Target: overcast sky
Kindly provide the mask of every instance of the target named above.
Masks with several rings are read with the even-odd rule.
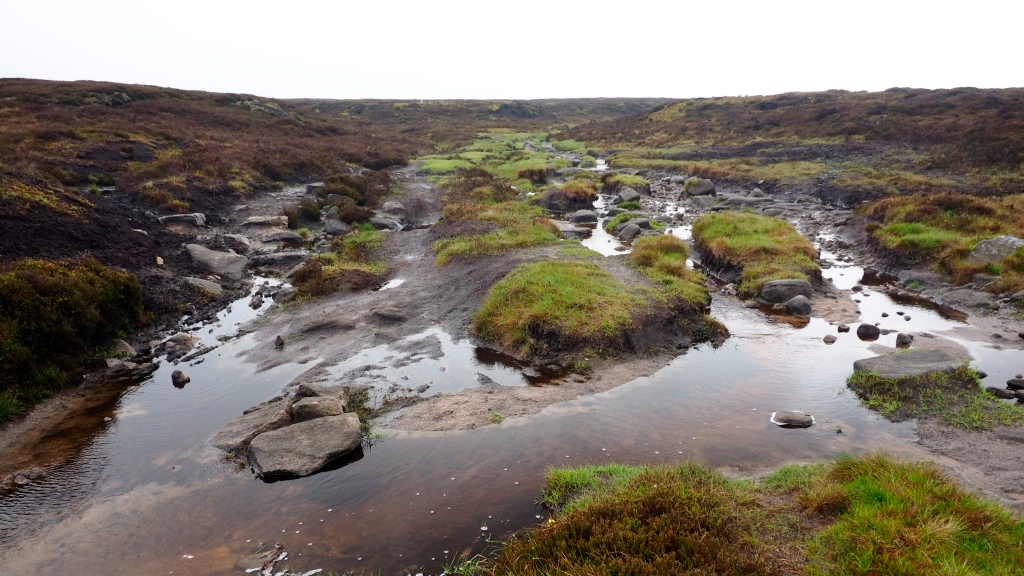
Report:
[[[1022,0],[956,2],[860,1],[657,2],[625,0],[615,2],[511,1],[285,1],[7,0],[2,10],[3,32],[0,36],[0,77],[104,80],[277,97],[364,98],[532,98],[632,96],[683,97],[761,94],[832,89],[879,90],[891,87],[1018,87],[1024,85],[1021,41],[1024,11]]]

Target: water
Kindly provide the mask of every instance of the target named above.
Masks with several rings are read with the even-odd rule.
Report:
[[[221,344],[200,363],[161,366],[153,378],[127,390],[109,408],[109,420],[82,440],[76,456],[43,480],[0,498],[0,564],[12,574],[242,574],[235,562],[243,555],[281,543],[290,555],[278,568],[379,571],[385,575],[418,569],[435,574],[458,553],[483,551],[487,539],[543,522],[547,513],[535,504],[547,467],[598,462],[661,463],[695,460],[737,475],[752,475],[791,462],[816,461],[843,453],[885,449],[896,454],[917,455],[911,423],[893,424],[864,409],[844,384],[855,360],[873,355],[868,344],[818,318],[798,328],[742,307],[733,299],[717,297],[711,311],[733,334],[719,349],[705,344],[682,354],[661,370],[606,392],[548,407],[539,414],[472,431],[433,433],[381,429],[387,438],[307,478],[266,483],[228,462],[206,442],[229,418],[277,393],[288,381],[312,365],[285,364],[260,373],[237,356],[257,343],[249,335],[218,342],[234,334],[234,323],[256,315],[243,298],[211,324],[195,330],[206,345]],[[364,377],[409,384],[432,383],[425,395],[475,386],[478,372],[510,387],[534,384],[516,363],[434,329],[363,353],[328,370],[337,374],[383,363],[392,368],[364,370]],[[883,328],[944,333],[964,322],[920,301],[897,302],[869,285],[860,306],[865,321],[881,322]],[[1024,367],[1024,353],[963,341],[993,381]],[[778,409],[812,413],[817,423],[809,429],[782,429],[769,421]],[[862,269],[839,266],[823,271],[839,285],[861,282]],[[168,374],[178,367],[193,378],[183,390],[172,387]],[[894,346],[895,332],[874,343]],[[827,333],[839,338],[831,347],[821,343]],[[896,311],[912,315],[908,323]]]

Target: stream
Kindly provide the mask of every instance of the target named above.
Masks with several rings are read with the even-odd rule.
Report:
[[[459,555],[485,552],[495,540],[544,521],[548,513],[536,504],[548,467],[606,462],[666,464],[693,459],[732,475],[751,476],[787,463],[817,461],[842,454],[881,450],[913,457],[929,456],[915,441],[913,423],[893,424],[864,408],[844,384],[855,360],[876,355],[853,333],[837,333],[836,327],[817,317],[799,328],[743,306],[739,300],[716,293],[711,311],[733,334],[720,348],[706,343],[686,351],[660,370],[603,393],[549,406],[537,415],[468,431],[414,432],[378,428],[384,438],[305,478],[268,483],[229,462],[206,442],[230,418],[280,392],[284,384],[316,363],[282,365],[260,373],[237,356],[255,343],[237,329],[273,305],[269,298],[259,311],[248,308],[248,296],[232,304],[211,323],[191,329],[205,344],[220,346],[188,364],[163,363],[152,377],[123,391],[103,427],[82,438],[77,455],[39,480],[0,497],[0,567],[9,574],[245,574],[241,557],[282,544],[290,556],[277,569],[438,574]],[[408,339],[438,338],[441,355],[415,355],[388,377],[412,388],[429,384],[428,395],[476,386],[478,372],[505,386],[548,385],[544,378],[527,377],[515,361],[452,338],[439,327]],[[964,322],[923,301],[897,301],[869,285],[860,304],[863,319],[887,328],[940,333]],[[961,340],[993,381],[1005,380],[1024,362],[1024,353]],[[842,289],[864,281],[864,270],[833,260],[823,274]],[[813,414],[817,423],[809,429],[784,429],[769,422],[776,410],[800,410]],[[387,346],[368,349],[329,370],[339,374],[393,354]],[[588,246],[605,254],[623,253],[617,242],[596,232]],[[193,380],[181,390],[171,385],[170,372],[179,367]],[[895,331],[874,343],[892,347]],[[831,347],[821,341],[829,333],[839,338]],[[686,237],[690,230],[678,227],[673,233]],[[907,322],[896,311],[913,315]]]

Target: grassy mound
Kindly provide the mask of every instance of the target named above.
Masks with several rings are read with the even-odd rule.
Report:
[[[474,328],[481,337],[524,356],[538,351],[588,347],[598,351],[622,342],[624,332],[635,325],[635,317],[646,301],[594,263],[575,261],[548,261],[521,265],[492,287],[485,302],[473,317]]]
[[[483,234],[472,234],[443,239],[434,243],[432,248],[437,255],[436,260],[438,265],[443,265],[456,257],[495,254],[514,249],[554,243],[559,239],[558,229],[546,218],[541,208],[514,201],[497,203],[481,202],[450,202],[443,210],[440,224],[474,221],[497,225],[497,230]]]
[[[604,189],[610,192],[614,192],[624,188],[631,188],[643,194],[650,194],[650,182],[643,177],[626,174],[610,173],[602,175],[602,180]]]
[[[88,352],[113,337],[124,335],[139,325],[144,318],[141,286],[135,276],[105,267],[95,260],[87,259],[78,262],[51,262],[36,260],[21,260],[0,273],[0,421],[8,419],[61,388],[68,380],[67,372],[75,370]]]
[[[782,220],[744,212],[721,212],[702,216],[693,224],[693,236],[695,244],[712,266],[728,266],[742,268],[742,275],[736,289],[741,297],[754,297],[765,282],[780,279],[809,279],[820,274],[820,269],[816,262],[817,252],[809,240],[799,234],[793,226]]]
[[[304,297],[326,295],[343,289],[358,290],[379,286],[387,267],[386,262],[373,258],[373,252],[381,245],[383,238],[381,233],[368,224],[356,225],[348,235],[335,239],[332,245],[332,252],[321,254],[305,263],[293,276],[292,281],[296,288],[297,296]]]
[[[731,480],[693,463],[652,467],[609,465],[550,470],[544,500],[559,513],[548,523],[507,544],[495,560],[484,568],[489,575],[585,574],[589,575],[648,574],[736,575],[761,574],[1013,574],[1024,562],[1024,521],[958,487],[932,464],[898,462],[883,456],[841,459],[828,465],[786,466],[756,484],[745,480]]]
[[[865,405],[896,421],[925,416],[937,416],[950,426],[971,430],[991,429],[998,425],[1013,426],[1024,426],[1024,409],[1006,403],[982,390],[979,375],[966,365],[949,374],[943,372],[908,378],[884,378],[877,375],[863,372],[856,372],[848,378],[847,384],[860,398]]]
[[[971,266],[963,260],[974,246],[981,240],[1001,235],[1021,235],[1024,230],[1024,195],[1012,195],[999,198],[985,198],[953,193],[938,194],[921,194],[883,199],[870,205],[865,210],[871,221],[866,228],[881,245],[903,256],[918,260],[938,261],[956,280],[966,281],[978,271],[1003,275],[1000,289],[1009,290],[1024,289],[1024,253],[1012,257],[1003,263],[986,266]]]

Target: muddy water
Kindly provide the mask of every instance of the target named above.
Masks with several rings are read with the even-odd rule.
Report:
[[[547,467],[598,462],[669,463],[691,458],[734,474],[749,475],[789,462],[820,460],[841,453],[881,449],[917,456],[911,424],[892,424],[863,408],[843,384],[854,360],[874,355],[867,344],[817,318],[799,329],[740,306],[737,300],[717,298],[712,311],[734,334],[720,349],[705,345],[689,351],[659,371],[608,392],[549,407],[538,415],[467,432],[415,433],[383,429],[385,439],[308,478],[266,483],[224,461],[205,441],[231,417],[278,392],[291,378],[312,365],[286,364],[259,374],[236,357],[255,342],[244,336],[223,344],[200,363],[178,366],[193,378],[183,390],[172,387],[166,364],[149,380],[124,392],[104,426],[80,445],[77,456],[44,479],[0,499],[0,567],[11,574],[242,574],[237,558],[274,543],[284,544],[291,558],[278,568],[379,571],[385,575],[420,569],[433,574],[459,553],[484,551],[487,540],[542,521],[546,513],[535,504]],[[478,372],[508,386],[531,384],[518,367],[433,330],[409,340],[436,338],[442,354],[418,353],[390,379],[433,382],[438,391],[474,386]],[[895,329],[942,332],[960,323],[921,302],[897,302],[869,287],[860,305],[865,320]],[[995,381],[1020,364],[1022,354],[964,342]],[[234,323],[254,315],[245,300],[236,303],[217,323],[196,329],[208,345],[234,332]],[[815,415],[816,425],[804,430],[783,429],[769,422],[775,410],[803,410]],[[368,349],[364,357],[330,369],[341,371],[395,354],[394,349]],[[826,269],[837,285],[860,282],[860,268]],[[829,347],[821,342],[825,334],[836,334],[839,342]],[[893,346],[896,333],[881,338],[876,344]],[[913,315],[910,322],[895,314],[898,310]]]

